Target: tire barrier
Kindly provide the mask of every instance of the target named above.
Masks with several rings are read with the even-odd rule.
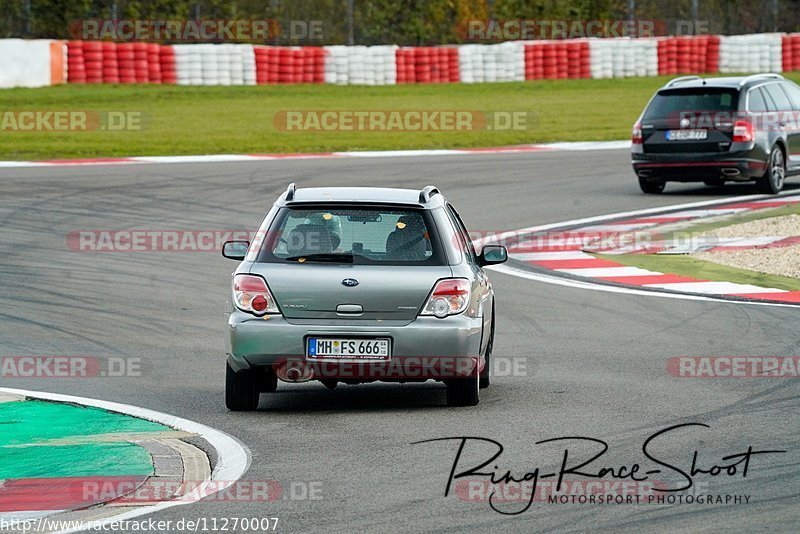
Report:
[[[692,73],[719,73],[720,36],[684,36],[682,37],[667,37],[658,39],[658,73],[662,75],[668,75]]]
[[[176,58],[173,46],[161,45],[159,47],[159,57],[161,80],[163,84],[177,84]]]
[[[408,47],[398,48],[395,55],[396,67],[396,83],[455,83],[460,81],[459,51],[457,47],[450,46],[446,47]]]
[[[162,79],[163,83],[170,83],[173,77],[168,69],[171,62],[174,66],[174,74],[175,83],[182,85],[255,85],[257,81],[257,60],[254,46],[246,44],[203,44],[199,45],[176,45],[161,48],[172,48],[172,55],[162,50],[160,54]]]
[[[657,75],[659,70],[658,49],[658,42],[653,39],[589,39],[591,78],[598,79]]]
[[[548,41],[530,42],[525,44],[525,80],[576,78],[591,78],[591,60],[588,40],[555,41]]]
[[[151,83],[155,84],[166,83],[176,83],[175,68],[175,55],[172,46],[166,46],[150,43],[120,43],[92,41],[70,41],[65,44],[67,61],[67,83],[107,83],[112,84]]]
[[[546,79],[611,78],[642,76],[714,73],[778,72],[800,70],[800,33],[786,34],[769,33],[729,36],[708,35],[649,38],[626,38],[514,41],[495,44],[472,44],[430,47],[364,46],[282,47],[242,44],[203,44],[159,45],[155,43],[0,39],[0,87],[32,87],[62,83],[139,83],[197,85],[244,85],[314,83],[370,85],[503,82]]]
[[[795,71],[800,70],[800,33],[795,33],[782,36],[782,67],[783,71]]]
[[[504,43],[489,45],[463,45],[458,47],[458,54],[461,82],[466,83],[525,81],[525,43],[521,41],[510,41]]]
[[[67,45],[67,63],[68,79],[69,83],[76,83],[81,84],[86,83],[86,78],[85,63],[82,46],[79,41],[69,41]]]
[[[255,46],[254,50],[255,80],[257,84],[313,83],[324,83],[325,72],[324,49],[320,47],[285,47]]]
[[[100,67],[102,74],[102,83],[121,83],[119,69],[118,46],[112,42],[103,42],[101,50],[102,52],[100,63]]]
[[[724,73],[755,72],[780,72],[782,68],[782,35],[775,33],[770,34],[761,34],[726,36],[720,36],[719,59],[719,72]]]
[[[377,46],[324,46],[324,57],[323,78],[325,83],[343,85],[347,84],[362,85],[393,85],[397,83],[397,47],[393,45],[381,45]]]

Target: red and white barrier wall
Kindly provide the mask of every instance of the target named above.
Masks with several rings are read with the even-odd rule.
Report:
[[[66,50],[63,42],[54,40],[38,40],[0,39],[0,88],[23,87],[38,87],[62,83],[66,82],[65,75],[65,68]]]
[[[658,74],[667,75],[683,73],[716,73],[721,72],[719,68],[719,61],[721,45],[721,38],[717,36],[699,36],[695,37],[668,37],[659,39],[657,52],[658,56]]]
[[[525,43],[521,41],[511,41],[493,45],[464,45],[457,47],[460,76],[460,81],[466,83],[525,81]]]
[[[440,47],[404,47],[395,50],[394,58],[387,57],[388,64],[394,63],[396,68],[396,83],[455,83],[462,81],[460,73],[459,47],[451,46],[444,46]]]
[[[27,40],[11,39],[0,40],[0,87],[35,87],[60,83],[141,83],[195,85],[248,85],[306,83],[369,85],[388,85],[412,83],[473,83],[575,78],[597,79],[699,73],[775,72],[800,70],[800,34],[769,33],[729,36],[694,36],[643,38],[578,39],[550,41],[512,41],[496,44],[473,44],[431,47],[366,46],[282,47],[241,44],[203,44],[169,45],[88,41]]]
[[[321,47],[282,47],[254,46],[254,63],[255,73],[254,84],[325,83],[325,53]],[[243,68],[247,70],[250,66],[245,64]],[[243,55],[243,61],[248,61]]]

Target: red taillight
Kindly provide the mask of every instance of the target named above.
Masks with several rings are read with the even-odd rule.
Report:
[[[267,292],[267,287],[265,281],[260,277],[252,275],[239,274],[234,279],[234,290],[244,292]]]
[[[632,144],[643,144],[643,135],[640,121],[634,124],[632,131],[632,135],[631,140]]]
[[[251,306],[254,311],[258,312],[262,312],[266,310],[269,304],[268,298],[260,294],[254,297],[251,301]]]
[[[447,279],[438,281],[423,309],[421,315],[433,315],[437,317],[442,318],[463,312],[469,303],[470,291],[470,285],[468,280],[464,279]]]
[[[754,126],[752,122],[745,120],[737,120],[734,125],[733,136],[733,142],[750,142],[754,140]]]
[[[234,277],[233,284],[233,298],[236,305],[240,310],[258,315],[263,315],[269,313],[279,313],[277,306],[263,278],[255,275],[239,274]]]

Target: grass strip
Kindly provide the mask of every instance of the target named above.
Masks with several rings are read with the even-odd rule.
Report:
[[[24,111],[60,111],[133,112],[141,116],[141,129],[77,131],[23,131],[0,128],[0,159],[6,160],[241,153],[278,153],[483,147],[564,141],[591,141],[627,139],[634,121],[652,94],[671,77],[650,77],[602,80],[548,80],[507,83],[409,85],[384,86],[284,85],[221,87],[138,85],[65,85],[34,89],[0,89],[0,113]],[[286,111],[393,111],[422,110],[527,113],[525,127],[478,129],[471,131],[285,131],[275,125],[275,117]]]

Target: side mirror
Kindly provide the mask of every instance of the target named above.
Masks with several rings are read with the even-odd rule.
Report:
[[[223,244],[222,251],[222,255],[226,258],[240,261],[244,259],[250,244],[250,241],[228,241]]]
[[[483,248],[479,257],[479,262],[481,266],[485,266],[499,264],[506,262],[508,258],[508,254],[505,246],[486,244]]]

